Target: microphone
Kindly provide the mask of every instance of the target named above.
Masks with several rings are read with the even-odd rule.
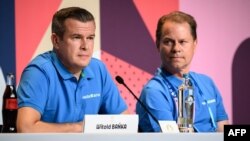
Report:
[[[162,132],[161,126],[160,125],[157,119],[147,108],[144,104],[142,101],[141,103],[141,101],[132,91],[125,83],[122,77],[118,75],[115,77],[115,78],[118,83],[124,85],[126,88],[133,96],[137,101],[143,108],[153,119],[158,125],[160,128],[160,132]]]

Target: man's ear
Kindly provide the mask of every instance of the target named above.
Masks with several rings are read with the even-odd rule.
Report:
[[[51,41],[53,45],[54,48],[58,48],[59,41],[59,37],[54,33],[52,33],[51,37]]]
[[[197,38],[194,42],[194,52],[196,51],[197,45],[197,41],[198,43]]]
[[[157,50],[159,53],[160,51],[160,46],[159,48],[160,44],[159,41],[157,41],[155,42]]]

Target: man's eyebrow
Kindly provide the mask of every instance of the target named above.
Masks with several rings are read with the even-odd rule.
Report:
[[[81,36],[83,35],[76,33],[74,33],[70,36]]]
[[[175,40],[169,37],[164,37],[161,39],[165,40],[169,40],[173,41]]]
[[[94,34],[90,34],[92,35],[88,35],[94,37],[97,35]]]

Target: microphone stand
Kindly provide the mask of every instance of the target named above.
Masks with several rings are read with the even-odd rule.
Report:
[[[123,77],[117,76],[116,75],[116,79],[118,83],[124,85],[127,89],[134,97],[139,103],[143,108],[153,119],[159,126],[160,128],[160,132],[162,132],[161,126],[160,125],[158,121],[154,115],[150,112],[144,104],[144,103],[140,101],[140,100],[132,91],[124,82],[125,81],[121,78]]]

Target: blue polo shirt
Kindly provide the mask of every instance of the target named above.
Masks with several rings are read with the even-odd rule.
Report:
[[[120,95],[117,87],[113,81],[104,64],[99,59],[92,58],[88,66],[83,71],[79,80],[76,79],[62,64],[58,59],[56,55],[52,50],[36,57],[23,71],[17,92],[18,96],[18,104],[19,108],[24,107],[31,107],[38,111],[41,115],[41,120],[47,122],[59,123],[78,122],[83,120],[85,114],[118,114],[127,109],[125,102]]]
[[[218,121],[227,120],[228,116],[225,111],[222,98],[220,93],[211,78],[205,75],[196,73],[194,72],[190,72],[191,81],[193,85],[194,89],[195,108],[194,117],[194,127],[196,132],[212,132],[216,131],[216,125]],[[178,115],[178,109],[176,105],[175,98],[174,94],[169,93],[172,91],[177,95],[178,87],[182,84],[182,80],[171,74],[161,69],[158,69],[156,74],[144,87],[140,96],[140,100],[144,103],[151,113],[159,120],[172,120],[177,121]],[[143,132],[160,132],[160,127],[152,118],[143,108],[138,102],[136,105],[136,112],[139,116],[139,129]]]

